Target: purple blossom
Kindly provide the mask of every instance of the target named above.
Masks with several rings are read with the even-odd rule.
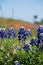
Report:
[[[43,33],[43,26],[41,25],[40,25],[37,30],[38,34]]]
[[[16,38],[16,34],[14,28],[9,28],[8,31],[8,38]]]
[[[7,38],[7,34],[6,30],[2,29],[0,33],[1,38]]]
[[[40,43],[43,43],[43,33],[40,33],[39,37]]]
[[[24,44],[23,50],[24,49],[26,51],[28,51],[30,49],[28,44]]]
[[[38,42],[34,36],[31,40],[31,44],[38,45]]]

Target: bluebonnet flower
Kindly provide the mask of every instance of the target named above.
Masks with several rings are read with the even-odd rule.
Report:
[[[0,31],[0,39],[1,37],[1,29]]]
[[[22,38],[25,42],[26,39],[26,36],[24,35],[23,34]]]
[[[39,37],[40,43],[43,43],[43,33],[40,33]]]
[[[24,40],[26,37],[26,33],[24,36],[25,30],[25,28],[24,27],[20,27],[18,33],[18,40],[21,41],[19,40]]]
[[[24,27],[20,27],[19,29],[20,31],[24,31],[26,29]]]
[[[33,44],[38,45],[38,42],[34,36],[31,40],[31,43],[29,44]]]
[[[3,34],[1,34],[1,38],[7,38],[7,34],[5,33]]]
[[[25,44],[24,45],[23,49],[26,51],[28,51],[30,49],[28,44],[23,43]]]
[[[15,65],[20,65],[20,62],[19,61],[15,61],[14,64]]]
[[[10,34],[14,33],[14,29],[13,28],[9,28],[8,31],[9,35]]]
[[[27,35],[30,36],[28,35],[32,36],[32,32],[29,28],[27,31]]]
[[[43,33],[43,26],[41,25],[40,25],[37,30],[38,34]]]
[[[40,25],[37,30],[38,34],[37,33],[38,39],[38,46],[42,41],[43,43],[43,34],[42,36],[43,30],[43,26],[41,25]]]
[[[16,33],[14,33],[13,36],[13,38],[16,38]]]
[[[5,29],[2,29],[1,32],[1,38],[7,38],[7,33]]]
[[[16,38],[16,34],[14,28],[12,28],[12,27],[8,29],[8,38]]]
[[[25,31],[22,36],[23,40],[25,41],[27,37],[27,32]]]
[[[25,32],[25,28],[24,27],[20,27],[18,33],[20,35],[21,35]]]

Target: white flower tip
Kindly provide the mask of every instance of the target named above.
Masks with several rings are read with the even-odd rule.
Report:
[[[34,36],[33,39],[36,39]]]
[[[41,24],[39,27],[43,27]]]
[[[29,28],[28,31],[31,31]]]

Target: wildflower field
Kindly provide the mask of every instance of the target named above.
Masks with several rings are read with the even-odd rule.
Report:
[[[43,35],[41,35],[43,33],[43,28],[41,28],[39,27],[38,29],[38,32],[35,30],[33,29],[33,30],[31,30],[32,31],[32,35],[30,34],[29,35],[24,35],[24,32],[23,32],[24,30],[20,32],[20,30],[18,31],[17,29],[15,33],[16,33],[16,37],[12,37],[11,39],[10,36],[6,37],[6,34],[4,32],[1,38],[1,33],[0,33],[0,65],[43,65]],[[18,37],[18,35],[21,36],[24,35],[24,37],[23,38],[19,39],[20,37]],[[40,28],[40,31],[39,31],[39,28]],[[11,32],[9,34],[10,35]],[[39,40],[40,42],[38,42]],[[42,33],[40,34],[40,33]],[[28,36],[26,37],[26,36]],[[34,37],[36,37],[34,38]],[[34,40],[36,40],[34,41]],[[40,32],[41,31],[41,32]],[[18,32],[19,32],[19,33]],[[22,32],[22,33],[21,33]],[[39,32],[40,32],[40,33]],[[14,34],[14,33],[13,33]],[[4,35],[5,34],[5,35]],[[13,35],[14,36],[14,35]],[[40,35],[41,35],[41,36]]]

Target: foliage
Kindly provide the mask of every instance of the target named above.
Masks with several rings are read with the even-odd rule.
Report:
[[[6,38],[7,39],[3,38],[1,39],[0,37],[0,65],[15,65],[14,62],[16,61],[20,62],[20,65],[43,65],[43,50],[42,50],[37,46],[34,44],[30,45],[28,49],[26,50],[24,49],[24,45],[23,43],[19,43],[18,38],[18,37],[14,38],[8,38],[10,39]],[[28,36],[26,40],[28,41],[32,39],[34,35],[37,39],[37,32],[34,30],[32,30],[32,36]],[[20,47],[20,51],[17,47],[17,46]],[[16,30],[17,33],[16,34],[19,32],[17,31]],[[28,46],[25,47],[26,49]],[[42,29],[41,30],[42,32]],[[30,44],[30,43],[29,42],[29,44]]]
[[[17,43],[18,41],[17,39],[7,39],[5,40],[5,39],[3,40],[3,39],[0,39],[0,65],[13,65],[15,61],[19,61],[21,65],[43,65],[43,51],[40,51],[40,49],[39,48],[37,48],[37,46],[33,45],[32,46],[30,50],[26,51],[22,48],[21,50],[18,50],[17,48],[15,48],[15,46],[12,45],[16,45],[17,46],[19,43]],[[17,43],[17,44],[16,44]]]

